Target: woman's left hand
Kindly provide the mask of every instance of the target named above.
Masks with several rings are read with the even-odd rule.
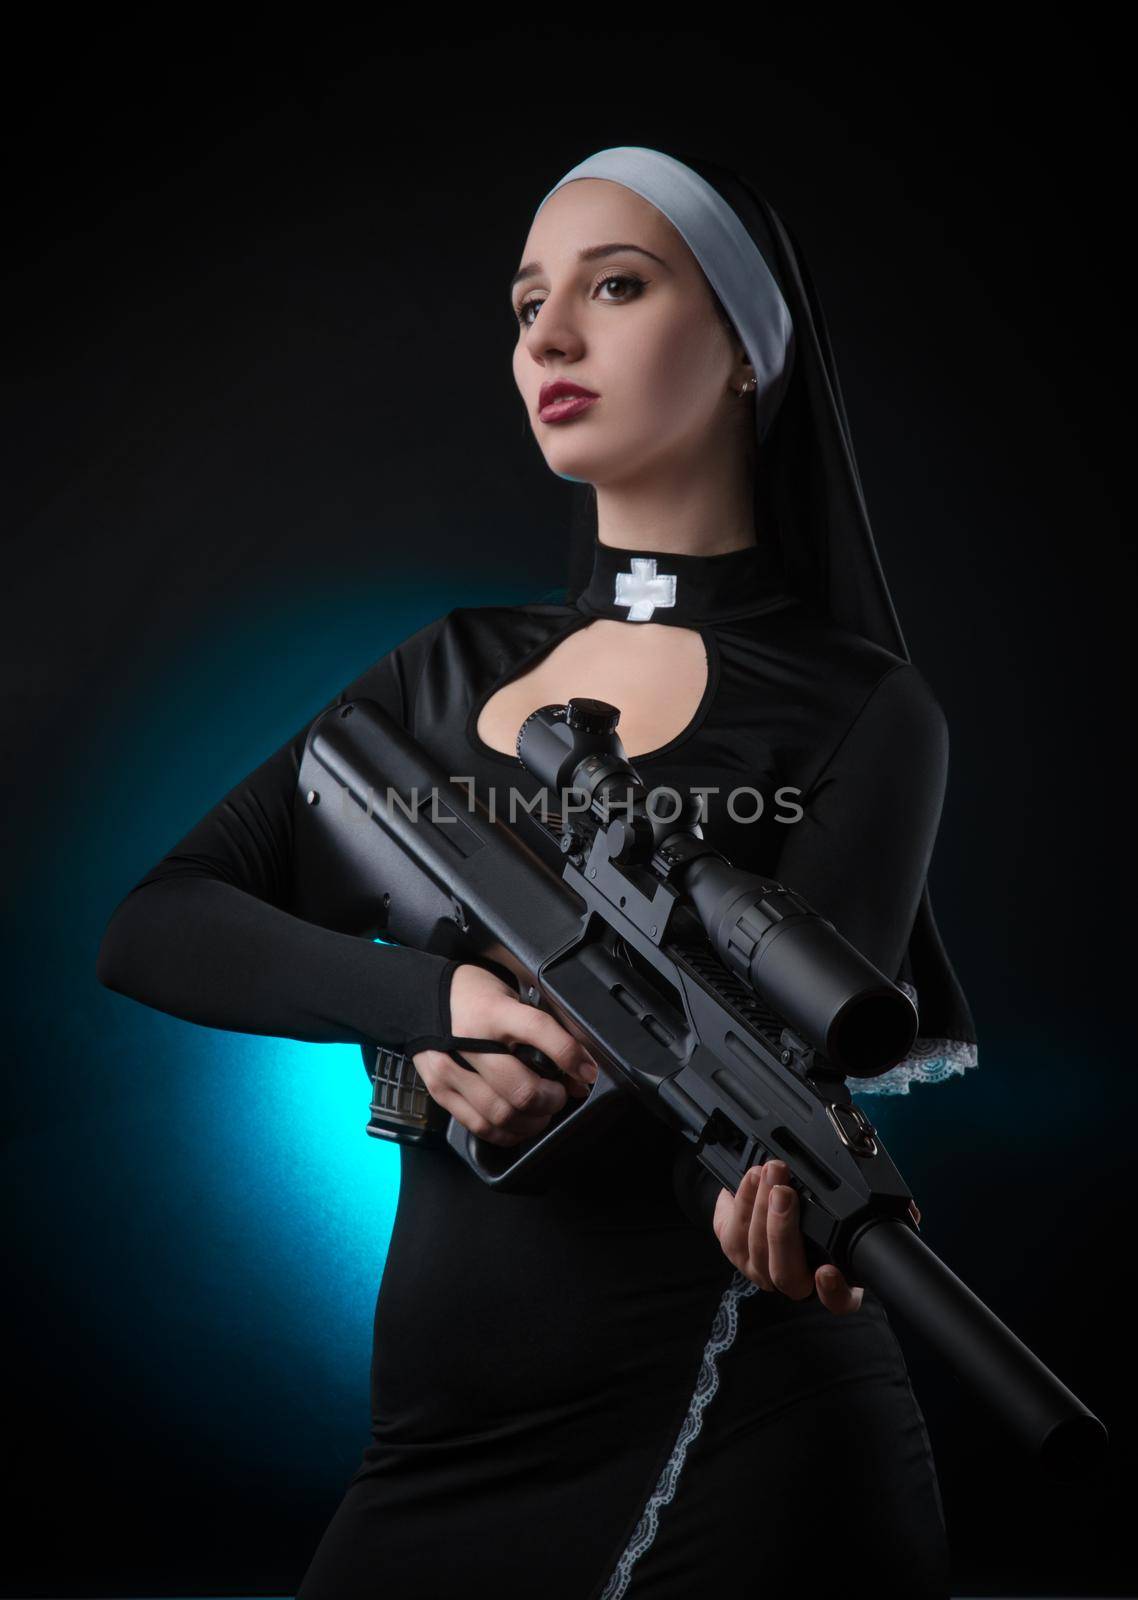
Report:
[[[727,1188],[720,1190],[712,1226],[725,1254],[739,1272],[766,1291],[777,1290],[795,1300],[808,1299],[816,1289],[822,1304],[831,1312],[840,1316],[858,1310],[863,1300],[863,1287],[851,1287],[839,1269],[825,1264],[812,1273],[806,1259],[804,1240],[799,1225],[797,1192],[788,1184],[789,1170],[784,1162],[773,1158],[746,1172],[734,1197]]]

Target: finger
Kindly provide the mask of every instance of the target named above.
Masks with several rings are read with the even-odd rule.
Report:
[[[565,1082],[545,1078],[512,1054],[472,1053],[469,1058],[477,1074],[495,1095],[506,1100],[523,1115],[553,1115],[566,1104],[567,1092]]]
[[[818,1268],[814,1278],[819,1297],[826,1309],[837,1315],[844,1315],[858,1310],[862,1303],[864,1291],[862,1287],[851,1287],[839,1269],[832,1265],[826,1265]]]
[[[475,1109],[471,1102],[456,1090],[440,1083],[431,1089],[432,1098],[452,1117],[473,1134],[491,1144],[502,1147],[512,1146],[524,1141],[529,1135],[519,1132],[512,1132],[496,1126]]]
[[[445,1081],[493,1123],[502,1126],[514,1121],[518,1127],[544,1126],[566,1104],[567,1094],[563,1085],[543,1078],[510,1056],[481,1055],[470,1058],[479,1061],[478,1071],[470,1074],[451,1062],[453,1077],[447,1076]]]
[[[519,1144],[544,1132],[552,1119],[552,1114],[526,1115],[497,1094],[473,1072],[465,1072],[458,1066],[454,1070],[461,1078],[458,1083],[450,1082],[440,1073],[431,1087],[431,1096],[466,1128],[490,1144]]]
[[[448,1052],[432,1051],[423,1052],[415,1058],[418,1070],[433,1094],[436,1084],[442,1084],[461,1094],[465,1092],[466,1083],[480,1076],[486,1063],[492,1059],[498,1059],[508,1064],[515,1063],[515,1058],[484,1051],[467,1050],[455,1052],[461,1060]]]
[[[565,1082],[544,1078],[512,1053],[456,1048],[454,1054],[433,1052],[430,1070],[449,1086],[464,1095],[469,1080],[481,1077],[500,1096],[507,1099],[525,1114],[553,1114],[565,1104]]]
[[[507,1037],[511,1043],[526,1043],[537,1047],[563,1072],[587,1083],[594,1081],[596,1065],[584,1045],[565,1030],[557,1020],[546,1012],[519,1002],[510,1004],[506,1026]]]
[[[793,1300],[807,1299],[814,1291],[814,1276],[806,1260],[805,1245],[799,1224],[798,1194],[782,1179],[789,1174],[784,1162],[775,1162],[767,1199],[767,1270],[774,1287]]]
[[[750,1223],[755,1200],[761,1178],[761,1168],[753,1167],[744,1174],[733,1197],[724,1189],[727,1200],[722,1200],[722,1212],[717,1201],[717,1217],[719,1224],[716,1230],[724,1253],[736,1268],[754,1281],[761,1281],[753,1275],[748,1245]]]
[[[734,1213],[739,1194],[751,1180],[749,1171],[743,1177],[735,1193],[724,1187],[717,1198],[713,1220],[713,1230],[724,1252],[730,1256],[738,1252],[737,1239],[737,1226]]]
[[[723,1248],[728,1223],[734,1203],[734,1197],[728,1188],[722,1187],[716,1199],[712,1222],[712,1228],[716,1238]]]
[[[769,1292],[773,1291],[775,1286],[771,1278],[767,1232],[767,1219],[773,1166],[768,1160],[759,1168],[753,1205],[748,1228],[747,1247],[751,1278]]]
[[[543,1130],[557,1111],[566,1104],[566,1091],[561,1085],[541,1078],[510,1056],[493,1056],[475,1052],[469,1058],[480,1063],[481,1070],[469,1071],[439,1052],[436,1065],[429,1068],[425,1080],[432,1095],[441,1105],[440,1090],[444,1089],[469,1105],[478,1118],[492,1126],[528,1137]],[[494,1061],[500,1061],[509,1091],[482,1064]],[[514,1080],[523,1079],[523,1087],[519,1088]]]

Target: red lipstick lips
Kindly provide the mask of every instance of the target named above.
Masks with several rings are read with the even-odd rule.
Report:
[[[550,423],[566,420],[585,410],[600,397],[592,391],[566,380],[558,380],[542,385],[539,394],[539,417],[543,422]]]

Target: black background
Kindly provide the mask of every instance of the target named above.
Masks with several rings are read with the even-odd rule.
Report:
[[[1049,1486],[914,1339],[905,1346],[935,1442],[960,1594],[1129,1594],[1133,1399],[1123,1312],[1133,1272],[1126,1185],[1134,1127],[1129,1005],[1131,529],[1122,481],[1132,447],[1124,53],[1086,11],[1061,31],[1000,42],[981,21],[893,28],[708,17],[705,27],[655,29],[650,13],[585,13],[552,25],[520,9],[493,28],[400,19],[387,30],[332,15],[251,10],[26,26],[10,38],[5,320],[14,344],[4,446],[8,771],[45,785],[65,779],[72,727],[89,740],[131,676],[167,650],[202,650],[214,606],[265,609],[339,568],[375,591],[430,570],[441,613],[477,583],[537,594],[563,580],[569,497],[534,445],[508,369],[514,333],[506,289],[537,201],[567,168],[592,150],[623,142],[690,149],[746,171],[790,223],[807,254],[830,326],[875,532],[908,644],[949,716],[953,769],[931,881],[934,907],[981,1030],[977,1080],[930,1090],[918,1161],[900,1159],[926,1212],[926,1236],[1113,1429],[1112,1475],[1094,1486]],[[37,1238],[35,1194],[21,1194],[16,1222],[35,1276],[12,1272],[18,1519],[3,1556],[8,1594],[291,1593],[335,1501],[178,1452],[83,1365],[81,1326],[61,1322],[70,1246]],[[14,1130],[49,1111],[61,1064],[38,1056],[20,993],[11,993]],[[825,1549],[803,1552],[804,1581],[835,1584],[856,1554]],[[29,785],[17,781],[12,799],[20,855]],[[321,697],[298,689],[296,724]],[[37,957],[49,992],[51,945]]]

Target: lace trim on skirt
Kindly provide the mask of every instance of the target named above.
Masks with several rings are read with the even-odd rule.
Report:
[[[635,1564],[655,1540],[662,1509],[673,1500],[689,1447],[701,1431],[703,1414],[719,1387],[718,1359],[735,1341],[738,1323],[738,1303],[758,1291],[759,1286],[735,1271],[717,1309],[709,1338],[704,1350],[695,1389],[668,1460],[661,1473],[627,1545],[620,1557],[601,1596],[601,1600],[620,1600],[629,1586]]]

